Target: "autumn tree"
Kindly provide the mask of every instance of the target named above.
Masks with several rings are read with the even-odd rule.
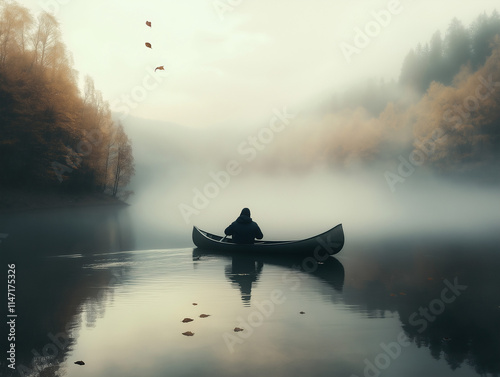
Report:
[[[123,124],[119,124],[116,128],[115,134],[111,140],[111,159],[110,157],[111,167],[110,171],[112,182],[112,189],[111,193],[115,198],[120,188],[126,186],[135,172],[131,143],[123,128]]]
[[[27,9],[15,3],[14,3],[2,8],[0,15],[0,65],[4,66],[9,58],[13,59],[17,58],[25,53],[29,47],[29,36],[30,31],[33,26],[33,18]]]
[[[133,160],[130,144],[122,128],[114,125],[108,103],[104,100],[100,91],[96,90],[92,78],[86,77],[82,96],[77,84],[77,75],[71,57],[62,41],[58,22],[50,13],[42,12],[35,20],[27,9],[14,2],[0,4],[0,185],[7,186],[56,189],[66,191],[105,191],[112,186],[114,194],[127,183],[127,174],[132,174],[134,170],[126,167],[126,160],[133,168]],[[116,166],[115,159],[121,170],[116,188],[109,175],[111,167]],[[118,153],[110,145],[121,145]],[[120,136],[117,140],[112,140],[115,134]]]

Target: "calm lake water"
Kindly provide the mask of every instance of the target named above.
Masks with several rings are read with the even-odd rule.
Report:
[[[107,377],[168,376],[455,376],[499,375],[500,371],[500,278],[499,234],[432,236],[422,234],[395,239],[359,240],[344,223],[346,241],[344,248],[337,256],[319,264],[300,258],[279,258],[217,255],[193,249],[189,235],[167,231],[148,233],[147,227],[135,223],[130,208],[95,208],[28,212],[0,217],[2,286],[2,376],[103,376]],[[8,368],[9,332],[6,289],[8,263],[15,264],[15,372]],[[86,362],[82,367],[74,362],[80,360]]]

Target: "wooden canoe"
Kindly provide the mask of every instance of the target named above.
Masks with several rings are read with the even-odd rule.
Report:
[[[326,254],[333,255],[338,253],[342,248],[344,244],[344,233],[341,223],[333,228],[323,233],[306,239],[291,241],[257,241],[253,244],[236,244],[230,239],[209,233],[200,229],[195,226],[193,227],[192,238],[194,243],[198,248],[208,250],[228,252],[255,252],[285,254],[313,254],[319,257]]]

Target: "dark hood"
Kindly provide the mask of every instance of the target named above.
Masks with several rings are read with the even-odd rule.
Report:
[[[252,222],[252,218],[248,216],[244,215],[240,215],[237,219],[236,221],[243,224],[250,223]]]
[[[251,214],[249,209],[247,208],[243,208],[240,214],[240,216],[246,216],[251,217]]]

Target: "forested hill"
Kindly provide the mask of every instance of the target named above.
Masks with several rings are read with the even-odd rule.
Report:
[[[482,14],[467,28],[457,19],[451,20],[443,38],[438,30],[429,43],[408,47],[409,52],[403,62],[398,79],[388,82],[374,80],[329,97],[310,118],[294,120],[294,131],[286,140],[278,139],[275,144],[280,156],[273,155],[276,164],[305,168],[322,163],[335,168],[347,166],[369,165],[390,172],[395,172],[403,159],[417,166],[423,165],[442,174],[484,177],[494,182],[500,179],[498,164],[500,156],[500,17],[496,11],[490,15]],[[274,167],[271,162],[266,161],[266,168]]]
[[[457,17],[452,20],[443,38],[440,31],[436,31],[429,42],[423,45],[419,44],[409,52],[404,61],[399,81],[401,85],[408,86],[422,94],[427,90],[433,81],[447,85],[451,85],[454,78],[459,72],[462,66],[468,64],[473,71],[478,70],[486,61],[493,51],[492,43],[495,35],[500,35],[500,16],[495,10],[489,17],[486,13],[480,14],[467,29]]]
[[[382,80],[373,79],[361,85],[355,86],[341,94],[339,92],[328,106],[329,110],[337,111],[348,107],[353,108],[361,106],[373,115],[379,115],[389,102],[400,102],[403,88],[405,93],[411,92],[414,100],[420,98],[429,88],[433,81],[448,86],[452,85],[453,79],[464,65],[468,66],[473,71],[478,70],[493,53],[493,43],[495,35],[500,35],[500,15],[496,10],[489,15],[482,12],[467,28],[457,17],[451,20],[447,29],[443,31],[437,30],[429,41],[413,46],[409,46],[409,51],[404,59],[398,79],[387,82]]]
[[[3,3],[0,7],[0,187],[56,190],[70,193],[79,192],[104,192],[115,196],[129,181],[134,172],[134,165],[131,144],[121,125],[112,120],[108,103],[103,99],[90,77],[85,77],[85,86],[83,95],[78,88],[76,72],[72,66],[71,57],[62,41],[60,29],[57,20],[47,12],[35,17],[24,7],[16,3]]]

